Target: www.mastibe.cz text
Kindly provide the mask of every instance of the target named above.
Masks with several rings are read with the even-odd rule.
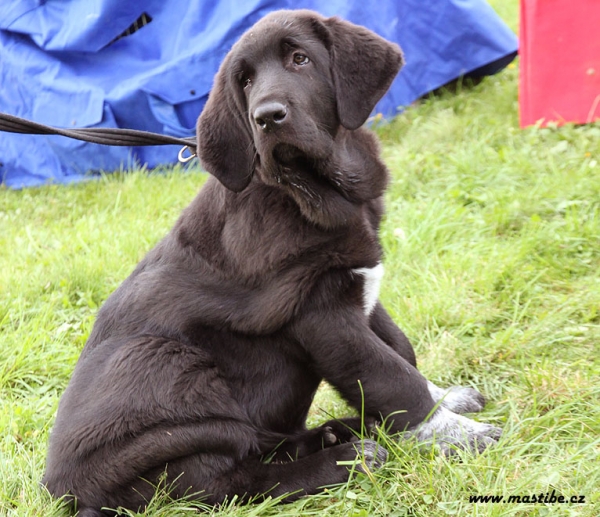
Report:
[[[537,494],[517,495],[513,495],[506,497],[502,495],[469,495],[469,503],[507,503],[511,504],[528,503],[532,503],[551,504],[556,503],[579,504],[585,504],[585,495],[577,495],[565,496],[558,494],[553,489],[552,492],[541,493]]]

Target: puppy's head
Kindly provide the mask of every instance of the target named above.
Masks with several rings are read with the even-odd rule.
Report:
[[[398,47],[364,28],[335,18],[325,18],[311,11],[278,11],[268,15],[245,33],[228,54],[220,68],[206,106],[198,121],[198,153],[204,167],[230,190],[241,191],[247,186],[256,170],[264,182],[276,184],[281,180],[281,171],[287,168],[326,159],[330,154],[340,125],[351,131],[360,127],[389,86],[402,65],[402,55]]]

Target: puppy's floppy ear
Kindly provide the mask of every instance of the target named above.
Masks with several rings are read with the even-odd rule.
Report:
[[[357,129],[364,123],[377,103],[387,90],[403,64],[403,56],[399,47],[365,28],[334,17],[324,20],[330,32],[332,71],[337,101],[338,116],[342,125],[349,130]]]
[[[245,124],[245,116],[236,102],[236,93],[228,75],[228,61],[227,57],[218,72],[212,89],[207,102],[197,122],[197,153],[201,163],[206,170],[215,177],[228,189],[235,192],[239,192],[245,189],[250,182],[253,174],[255,152],[249,128]]]

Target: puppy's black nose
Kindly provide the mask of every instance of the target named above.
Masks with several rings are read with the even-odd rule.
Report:
[[[271,102],[259,106],[254,112],[254,119],[257,125],[264,131],[276,131],[283,123],[287,116],[287,110],[285,106],[276,102]]]

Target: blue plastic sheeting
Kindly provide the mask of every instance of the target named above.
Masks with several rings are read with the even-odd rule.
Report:
[[[183,137],[193,136],[195,121],[206,100],[219,65],[228,50],[244,31],[271,10],[286,8],[309,8],[328,16],[335,15],[365,26],[403,47],[407,64],[375,110],[389,117],[426,93],[472,71],[478,74],[495,73],[514,57],[517,47],[516,37],[484,0],[328,0],[247,0],[238,2],[230,0],[147,0],[143,1],[103,0],[70,1],[58,0],[3,0],[0,10],[0,111],[46,124],[62,127],[119,127],[145,130]],[[65,183],[89,177],[89,171],[109,171],[144,164],[150,168],[175,162],[178,148],[173,146],[124,148],[85,143],[57,136],[33,136],[0,132],[0,175],[2,183],[14,188],[57,182]],[[130,35],[119,38],[144,12],[152,21]]]

